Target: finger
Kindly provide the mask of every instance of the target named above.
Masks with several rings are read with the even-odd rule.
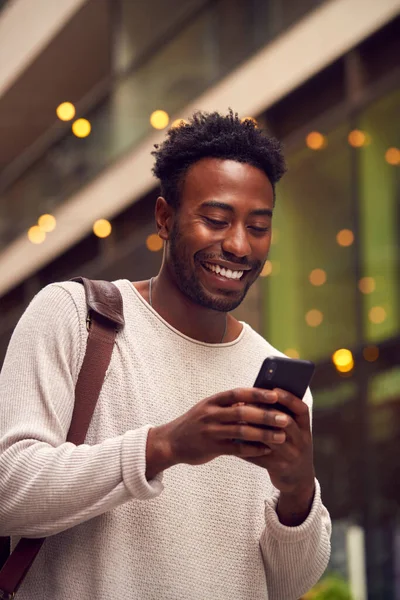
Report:
[[[262,443],[267,445],[272,444],[283,444],[286,440],[286,434],[282,431],[275,431],[272,429],[251,426],[247,424],[236,424],[217,427],[212,431],[210,433],[214,439],[232,439],[244,441]]]
[[[210,398],[213,403],[222,406],[228,406],[239,403],[252,404],[274,404],[278,399],[278,395],[276,391],[270,390],[264,390],[260,388],[238,388],[217,394]]]
[[[310,425],[309,410],[307,404],[298,398],[286,391],[278,388],[274,390],[278,396],[278,402],[284,406],[289,409],[298,425],[302,429],[310,429]]]
[[[268,447],[263,444],[255,443],[249,443],[237,441],[229,441],[225,446],[224,454],[232,455],[243,458],[252,458],[263,457],[267,455],[271,454],[272,450]]]
[[[291,421],[291,417],[274,409],[272,404],[271,408],[266,406],[262,408],[258,406],[247,405],[244,403],[239,403],[236,405],[219,409],[214,415],[216,420],[222,423],[245,423],[268,427],[283,428],[287,427]]]

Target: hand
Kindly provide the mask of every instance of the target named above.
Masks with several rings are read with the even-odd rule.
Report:
[[[308,407],[302,400],[283,390],[275,389],[276,401],[288,408],[292,416],[280,411],[279,424],[281,428],[280,439],[268,444],[271,450],[271,454],[260,457],[249,457],[245,459],[268,470],[272,483],[281,493],[278,504],[277,511],[281,522],[288,525],[296,525],[301,523],[307,516],[313,500],[315,475],[313,461],[313,451],[309,412]],[[277,427],[276,409],[272,410],[267,409],[271,414],[269,419],[265,419],[271,427]]]
[[[146,457],[147,463],[146,476],[149,480],[159,472],[176,464],[183,463],[194,465],[204,464],[221,455],[232,455],[244,458],[260,459],[273,451],[268,446],[273,443],[277,432],[260,426],[273,424],[274,410],[264,410],[277,402],[277,394],[270,391],[253,388],[240,388],[217,394],[198,403],[186,413],[168,424],[153,428],[149,431]]]

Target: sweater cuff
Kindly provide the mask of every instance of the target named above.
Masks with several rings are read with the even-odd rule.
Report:
[[[145,475],[146,471],[146,449],[148,432],[153,426],[147,425],[138,429],[128,431],[123,435],[122,454],[122,474],[124,483],[133,498],[140,500],[145,500],[154,498],[161,494],[164,488],[162,483],[163,473],[160,473],[148,482]]]
[[[310,512],[305,521],[298,526],[291,527],[282,524],[279,520],[276,509],[280,493],[277,489],[271,497],[265,501],[265,518],[267,531],[277,540],[282,542],[295,543],[309,536],[312,531],[320,528],[321,509],[323,508],[321,497],[321,491],[319,483],[315,478],[315,491],[313,501]]]

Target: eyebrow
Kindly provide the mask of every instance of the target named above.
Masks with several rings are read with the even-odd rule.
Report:
[[[228,211],[231,213],[235,212],[233,207],[229,204],[217,201],[206,201],[201,204],[200,208],[217,208]],[[256,209],[251,211],[250,215],[259,216],[265,216],[272,217],[273,213],[272,209]]]

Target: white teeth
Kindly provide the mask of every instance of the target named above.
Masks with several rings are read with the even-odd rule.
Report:
[[[233,279],[237,280],[241,278],[243,274],[243,271],[237,271],[229,269],[226,269],[217,265],[216,265],[209,263],[205,263],[208,269],[228,279]]]

